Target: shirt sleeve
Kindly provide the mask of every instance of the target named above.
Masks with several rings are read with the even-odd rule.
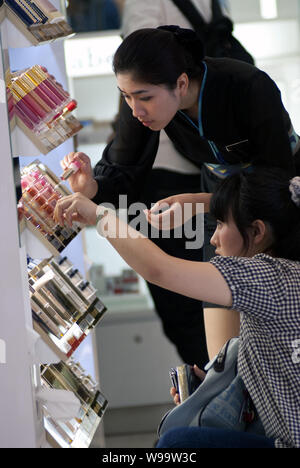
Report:
[[[143,126],[137,119],[133,117],[129,107],[124,100],[121,105],[120,113],[117,124],[116,135],[112,142],[105,149],[101,159],[96,165],[94,169],[94,177],[98,184],[98,192],[93,201],[98,204],[102,202],[111,202],[118,208],[119,195],[127,195],[127,200],[128,204],[132,203],[138,200],[143,188],[148,174],[151,169],[156,156],[159,143],[159,133],[151,130]]]
[[[273,166],[292,171],[294,170],[292,151],[288,133],[291,127],[291,123],[290,118],[282,103],[280,91],[272,79],[266,74],[260,71],[252,81],[248,90],[247,109],[249,120],[248,124],[249,138],[254,156],[254,162],[258,165]]]
[[[235,257],[226,257],[218,256],[213,258],[210,262],[217,268],[224,278],[230,288],[232,296],[232,308],[242,313],[249,314],[264,320],[274,320],[277,315],[284,305],[286,294],[281,268],[272,257],[260,255],[253,258]]]
[[[163,11],[160,0],[156,0],[150,2],[146,0],[126,0],[123,11],[122,30],[123,37],[125,37],[134,31],[138,29],[147,28],[156,28],[161,22],[163,20],[162,15]]]

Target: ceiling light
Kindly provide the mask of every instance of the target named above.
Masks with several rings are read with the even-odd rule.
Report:
[[[260,0],[260,9],[262,18],[267,19],[273,19],[278,17],[277,2],[277,0]]]

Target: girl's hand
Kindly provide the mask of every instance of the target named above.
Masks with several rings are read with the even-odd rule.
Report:
[[[64,171],[74,160],[80,162],[81,166],[79,170],[68,178],[71,188],[73,192],[79,192],[83,194],[89,198],[93,198],[97,193],[98,189],[98,185],[95,179],[94,180],[90,159],[85,153],[79,152],[70,152],[60,163]]]
[[[54,220],[62,226],[67,225],[71,227],[74,221],[82,223],[88,225],[96,225],[96,215],[97,205],[93,202],[80,193],[76,193],[62,198],[57,202],[54,212]]]
[[[145,210],[145,214],[148,222],[156,228],[160,230],[170,230],[180,226],[185,222],[183,210],[184,206],[184,202],[186,199],[186,194],[181,195],[177,195],[168,197],[159,201],[149,210]]]
[[[211,196],[209,193],[190,193],[186,194],[181,194],[168,197],[159,201],[149,210],[144,210],[148,222],[158,229],[164,230],[168,230],[176,228],[187,222],[190,219],[197,214],[201,213],[205,213],[209,211],[209,207]]]
[[[180,403],[180,398],[178,393],[177,392],[175,387],[171,387],[170,390],[170,394],[173,399],[175,405],[180,405],[181,401]]]

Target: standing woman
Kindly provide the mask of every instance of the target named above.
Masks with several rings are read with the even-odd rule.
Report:
[[[268,75],[251,65],[234,60],[203,57],[203,46],[195,32],[174,26],[166,26],[155,29],[144,29],[136,31],[127,37],[119,47],[114,57],[113,65],[119,88],[124,98],[122,105],[115,138],[104,150],[102,158],[92,172],[89,157],[82,153],[71,153],[64,158],[63,166],[67,166],[72,159],[82,160],[82,169],[69,179],[74,192],[80,192],[97,203],[112,202],[117,208],[120,194],[127,194],[129,204],[136,201],[151,200],[151,188],[149,177],[158,147],[160,130],[164,129],[178,151],[201,170],[196,201],[204,203],[207,212],[211,195],[220,179],[250,164],[287,169],[292,175],[295,170],[295,155],[299,147],[299,140],[293,129],[289,116],[283,106],[278,88]],[[217,305],[205,303],[206,332],[209,355],[214,355],[229,338],[239,333],[239,315],[233,310],[222,309]],[[189,315],[188,310],[174,310],[174,331],[178,330],[181,317],[190,323],[203,350],[205,349],[205,334],[200,334],[196,316]],[[213,219],[207,214],[205,232],[204,261],[210,260],[214,250],[209,245],[209,239],[215,227]],[[179,254],[173,250],[170,239],[165,239],[164,250],[172,255],[196,261],[195,251],[187,249]],[[203,354],[187,359],[182,356],[185,361],[202,365],[206,358]],[[179,198],[179,202],[194,200],[195,195],[190,194],[183,198]]]

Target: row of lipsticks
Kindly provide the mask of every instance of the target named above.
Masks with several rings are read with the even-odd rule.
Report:
[[[78,132],[83,127],[71,112],[77,107],[76,101],[71,98],[69,94],[56,80],[54,76],[49,74],[48,70],[44,66],[37,65],[28,69],[9,74],[7,81],[7,98],[9,118],[12,123],[16,117],[16,122],[28,136],[33,135],[38,139],[44,149],[43,153],[47,153]]]
[[[48,0],[5,0],[0,3],[0,7],[6,8],[6,13],[10,20],[13,21],[20,30],[25,31],[32,35],[37,42],[51,41],[60,37],[67,36],[73,33],[72,29],[67,22],[63,14]]]
[[[36,236],[49,248],[50,252],[57,254],[61,252],[80,231],[80,225],[73,223],[72,228],[68,227],[62,227],[56,223],[53,218],[54,211],[57,201],[64,196],[70,193],[62,181],[67,180],[70,175],[78,171],[80,165],[80,161],[74,161],[62,174],[60,179],[45,165],[37,160],[22,169],[21,174],[21,179],[22,197],[18,204],[18,212],[20,222],[24,219]]]

